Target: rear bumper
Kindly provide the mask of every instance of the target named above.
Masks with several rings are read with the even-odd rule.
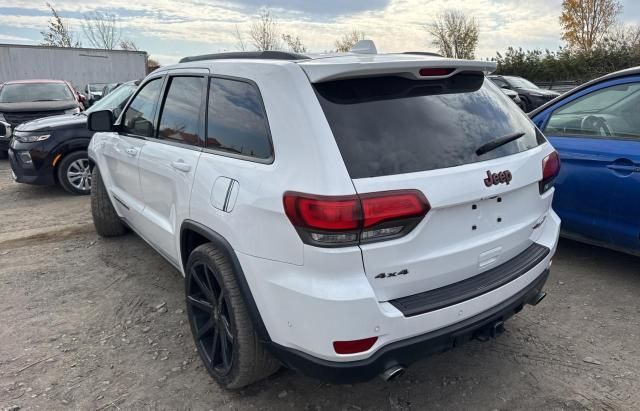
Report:
[[[490,283],[481,282],[482,293],[467,295],[463,301],[454,301],[414,312],[404,312],[393,304],[393,299],[383,299],[375,293],[370,281],[363,271],[362,253],[358,247],[323,249],[309,246],[305,247],[303,264],[299,265],[261,258],[235,250],[251,296],[266,332],[261,337],[277,357],[286,365],[307,375],[335,382],[350,382],[367,380],[395,365],[407,365],[419,358],[455,347],[473,336],[476,332],[508,318],[517,312],[540,291],[545,283],[558,242],[560,219],[550,208],[544,215],[545,219],[537,218],[541,225],[535,227],[527,239],[549,251],[533,265],[527,265],[527,271],[515,277],[492,275]],[[351,354],[337,354],[333,342],[368,339],[376,337],[375,343],[368,350]],[[546,195],[549,202],[554,190],[550,190]]]
[[[346,362],[339,362],[320,359],[294,349],[282,346],[272,342],[268,344],[271,351],[276,357],[288,367],[308,376],[334,383],[347,383],[368,381],[391,367],[398,366],[406,367],[413,362],[428,355],[443,352],[460,345],[472,339],[479,334],[485,335],[487,330],[491,330],[497,324],[506,320],[521,310],[526,304],[534,299],[544,287],[550,271],[546,269],[530,284],[508,299],[482,313],[455,324],[424,334],[392,343],[381,348],[370,357],[362,360]]]

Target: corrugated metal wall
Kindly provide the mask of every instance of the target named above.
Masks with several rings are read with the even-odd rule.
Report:
[[[146,74],[146,52],[112,51],[89,49],[46,47],[0,44],[0,83],[11,80],[30,79],[51,79],[66,80],[70,82],[80,91],[87,83],[112,83],[144,78]]]

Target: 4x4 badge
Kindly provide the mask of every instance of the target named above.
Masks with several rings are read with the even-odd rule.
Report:
[[[504,183],[508,185],[512,179],[512,175],[509,170],[501,171],[497,173],[492,173],[489,169],[487,172],[487,178],[484,179],[484,183],[487,187],[491,187],[492,185],[496,185]]]
[[[403,270],[397,272],[385,273],[381,273],[375,276],[374,278],[378,279],[382,279],[390,277],[400,276],[401,275],[405,275],[409,274],[409,271],[407,269],[403,269]]]

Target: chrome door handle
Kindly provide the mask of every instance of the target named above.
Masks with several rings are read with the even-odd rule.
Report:
[[[137,155],[139,151],[137,148],[127,148],[125,151],[128,155],[133,157]]]
[[[191,166],[183,161],[179,160],[180,161],[173,161],[171,164],[172,167],[177,170],[184,172],[188,172],[191,170]]]

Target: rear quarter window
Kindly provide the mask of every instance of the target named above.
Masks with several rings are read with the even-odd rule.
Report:
[[[330,126],[351,178],[365,178],[424,171],[458,166],[515,154],[535,147],[544,142],[544,138],[521,110],[489,80],[482,75],[473,73],[461,73],[445,80],[416,80],[395,76],[341,80],[314,84],[316,94]],[[523,137],[480,156],[476,155],[476,150],[484,144],[497,138],[520,132],[524,133]]]
[[[267,161],[273,158],[273,153],[267,120],[261,96],[258,89],[254,84],[244,81],[222,78],[210,78],[207,119],[207,133],[206,144],[207,148],[232,154]]]

